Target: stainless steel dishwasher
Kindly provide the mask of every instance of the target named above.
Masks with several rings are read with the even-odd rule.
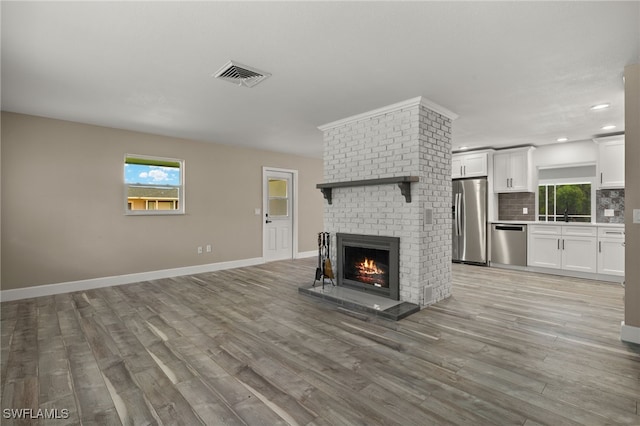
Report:
[[[494,223],[491,227],[491,263],[495,263],[508,265],[527,266],[527,225],[523,224],[512,224]]]

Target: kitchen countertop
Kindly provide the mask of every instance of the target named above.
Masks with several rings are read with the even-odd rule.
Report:
[[[504,220],[494,220],[488,222],[498,224],[510,224],[533,225],[550,225],[573,226],[597,226],[619,228],[624,228],[625,225],[622,223],[596,223],[574,222],[552,222],[530,221]]]

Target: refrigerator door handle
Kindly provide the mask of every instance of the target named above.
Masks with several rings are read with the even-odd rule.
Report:
[[[462,231],[461,232],[462,224],[461,208],[462,206],[462,193],[459,193],[458,196],[457,220],[457,235],[461,235]]]
[[[458,224],[458,217],[459,213],[458,206],[458,200],[459,194],[457,193],[455,194],[454,203],[454,212],[455,210],[454,219],[454,232],[457,237],[459,235]]]
[[[460,198],[461,193],[456,193],[455,198],[455,233],[458,237],[460,234],[460,228],[459,224],[460,212],[459,207],[460,209],[460,202],[459,204]]]

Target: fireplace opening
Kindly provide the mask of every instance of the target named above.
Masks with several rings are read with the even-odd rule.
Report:
[[[363,291],[375,293],[399,301],[399,238],[368,235],[347,234],[337,233],[338,284]]]
[[[389,261],[389,252],[385,250],[347,246],[345,249],[344,274],[346,279],[353,280],[380,288],[389,288],[389,273],[388,269]]]

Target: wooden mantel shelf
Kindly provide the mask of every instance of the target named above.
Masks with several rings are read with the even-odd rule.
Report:
[[[399,177],[379,178],[372,179],[348,181],[318,184],[315,186],[322,191],[324,197],[328,202],[328,204],[332,204],[332,188],[339,188],[365,186],[391,184],[397,184],[407,203],[411,203],[411,194],[410,187],[411,183],[420,181],[417,176],[403,176]]]

